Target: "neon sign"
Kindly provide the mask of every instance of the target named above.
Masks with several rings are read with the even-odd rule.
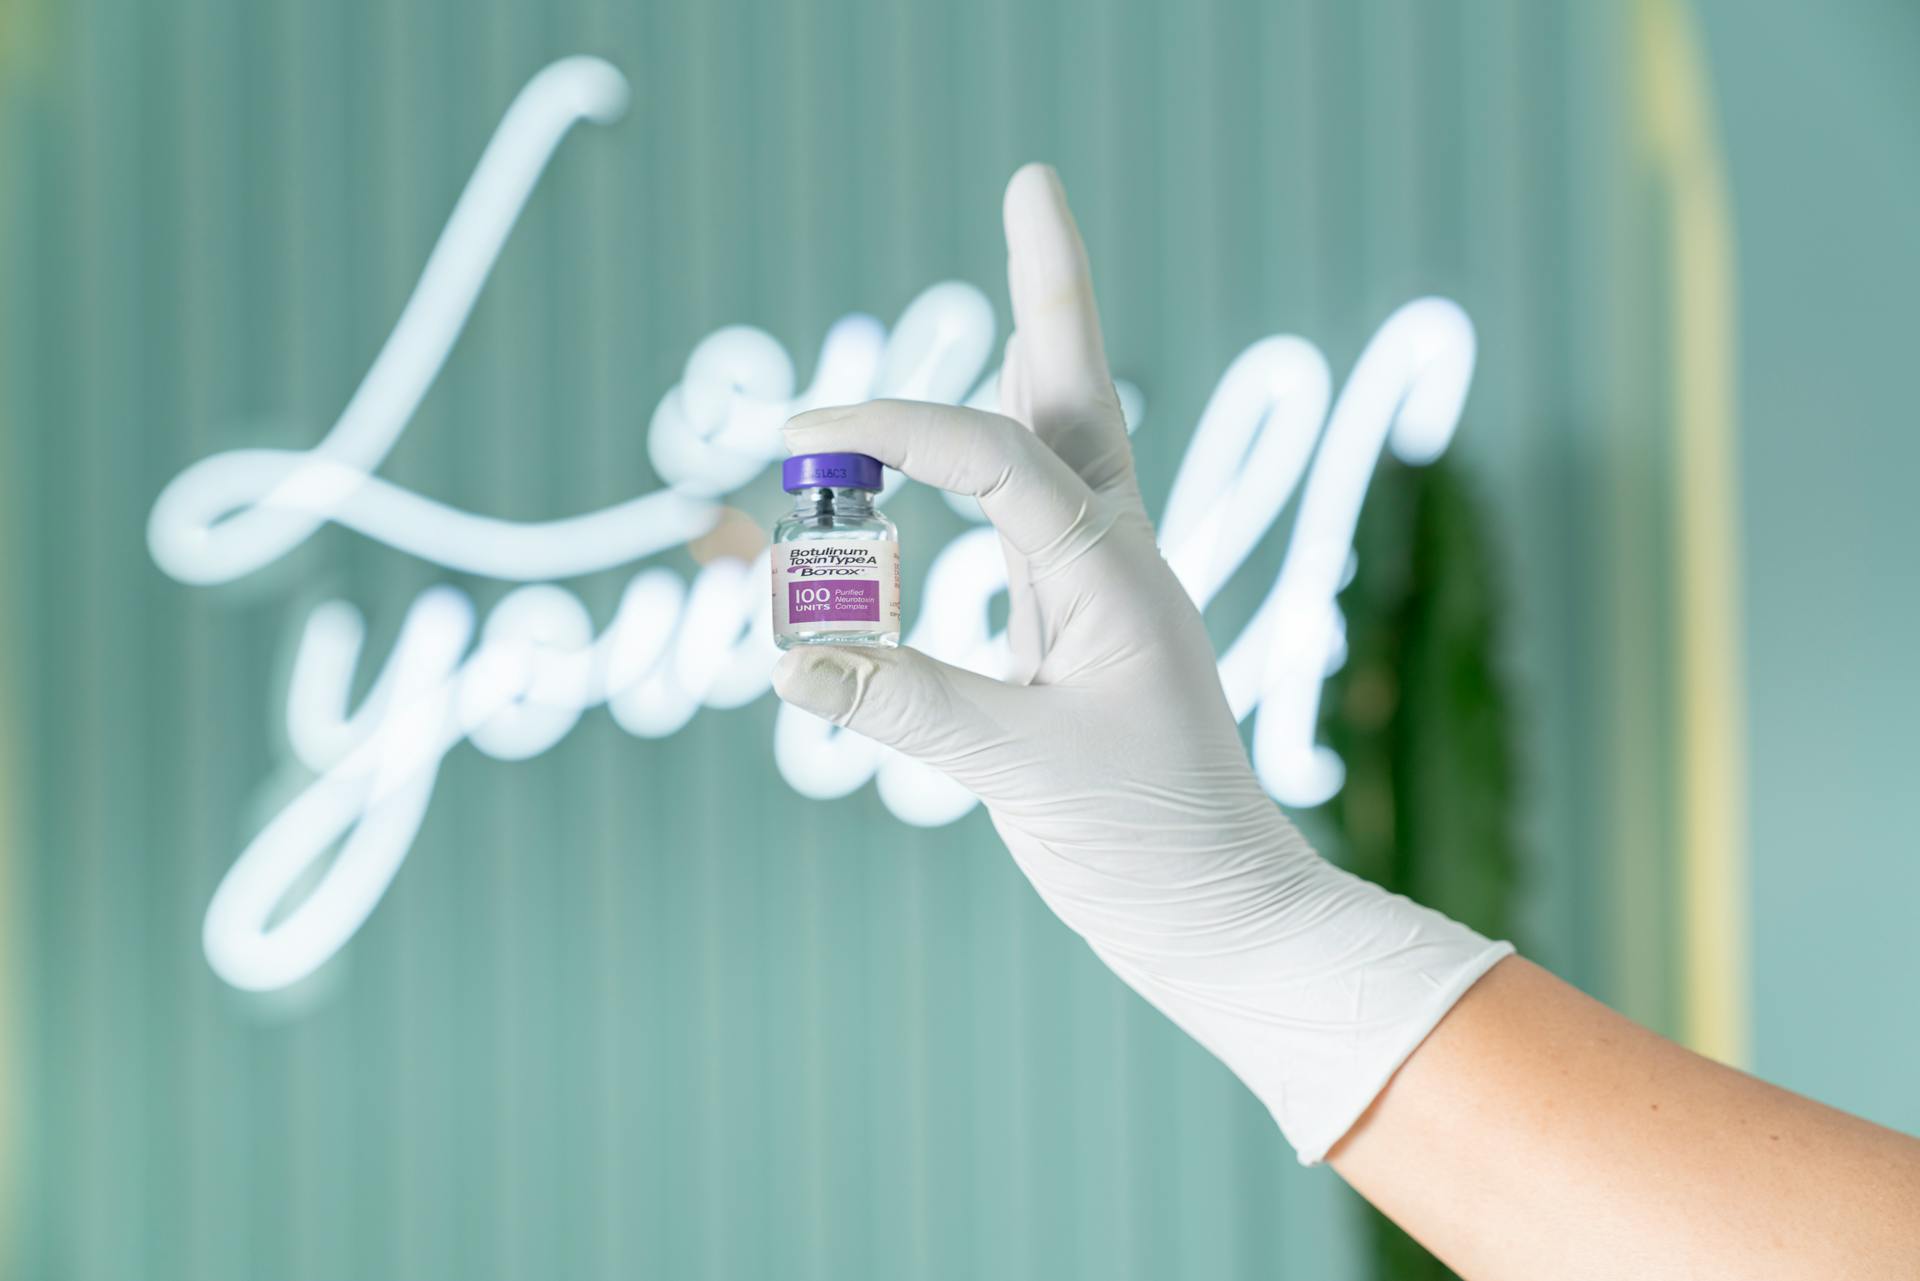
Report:
[[[329,522],[441,567],[519,583],[480,621],[468,596],[443,584],[418,595],[366,696],[348,705],[366,634],[362,615],[347,601],[323,602],[306,618],[287,691],[286,724],[291,752],[316,778],[247,844],[217,889],[206,913],[202,943],[211,968],[237,988],[271,991],[309,975],[346,943],[376,907],[418,835],[444,757],[464,740],[499,761],[525,760],[555,746],[587,710],[602,705],[627,732],[651,739],[673,734],[703,708],[741,707],[768,692],[773,659],[764,560],[712,559],[688,581],[662,565],[637,568],[604,630],[560,579],[632,565],[708,531],[725,498],[783,455],[778,426],[802,409],[885,396],[995,405],[994,313],[982,292],[960,281],[933,285],[892,326],[855,314],[831,326],[804,388],[787,349],[760,328],[727,326],[698,343],[648,424],[648,453],[666,488],[595,512],[547,522],[516,522],[458,510],[374,476],[436,378],[546,163],[574,123],[617,120],[628,98],[625,79],[604,61],[576,56],[545,67],[517,94],[480,158],[389,337],[337,421],[310,450],[230,449],[188,466],[159,494],[148,521],[148,545],[158,567],[186,585],[228,583],[276,562]],[[1297,513],[1283,564],[1262,605],[1221,657],[1221,677],[1237,717],[1253,717],[1253,764],[1266,787],[1285,804],[1318,805],[1340,788],[1342,763],[1314,737],[1321,683],[1345,656],[1338,593],[1365,489],[1384,447],[1412,462],[1431,460],[1450,442],[1476,359],[1473,326],[1455,303],[1430,297],[1400,307],[1371,339],[1336,399],[1324,356],[1303,338],[1269,336],[1240,353],[1215,387],[1184,456],[1159,529],[1165,555],[1204,609],[1297,495]],[[772,754],[785,781],[809,798],[842,797],[873,781],[889,812],[914,825],[955,822],[976,802],[936,772],[785,706],[776,720]],[[1005,670],[1005,639],[988,626],[989,605],[1006,584],[995,533],[978,523],[932,557],[923,611],[906,642],[984,673]],[[281,912],[291,888],[336,844],[339,852],[305,897]],[[1138,391],[1121,386],[1130,426],[1142,416]],[[981,520],[971,500],[948,498],[960,513]]]

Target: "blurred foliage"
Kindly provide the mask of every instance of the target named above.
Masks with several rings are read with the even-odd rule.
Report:
[[[1481,510],[1457,463],[1445,457],[1426,468],[1386,462],[1375,478],[1356,534],[1356,575],[1340,596],[1347,621],[1348,659],[1324,693],[1325,739],[1347,762],[1347,784],[1325,811],[1341,836],[1346,867],[1492,936],[1512,939],[1518,857],[1512,709],[1499,675],[1501,598]],[[1452,1273],[1378,1212],[1367,1209],[1379,1277],[1386,1281],[1452,1277]]]

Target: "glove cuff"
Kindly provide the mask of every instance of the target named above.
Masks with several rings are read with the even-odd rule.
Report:
[[[1305,1165],[1318,1164],[1355,1123],[1398,1070],[1474,982],[1515,949],[1322,861],[1293,836],[1289,893],[1268,896],[1269,912],[1240,914],[1229,936],[1211,931],[1183,933],[1180,947],[1143,948],[1139,938],[1088,940],[1114,971],[1228,1066],[1264,1103]]]
[[[1316,1166],[1361,1118],[1400,1068],[1466,992],[1499,961],[1516,952],[1511,942],[1486,940],[1462,927],[1456,927],[1473,940],[1450,969],[1439,975],[1423,970],[1422,979],[1436,982],[1426,999],[1395,1015],[1390,1026],[1356,1044],[1351,1054],[1335,1056],[1341,1067],[1310,1078],[1286,1081],[1278,1100],[1261,1096],[1303,1166]]]

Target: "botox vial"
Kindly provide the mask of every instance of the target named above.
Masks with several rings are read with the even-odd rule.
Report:
[[[783,486],[795,499],[793,510],[774,526],[772,553],[772,608],[774,641],[783,650],[799,644],[822,643],[895,647],[900,641],[900,580],[896,526],[874,507],[874,495],[882,487],[883,465],[871,456],[855,453],[819,453],[792,456],[783,463]]]

